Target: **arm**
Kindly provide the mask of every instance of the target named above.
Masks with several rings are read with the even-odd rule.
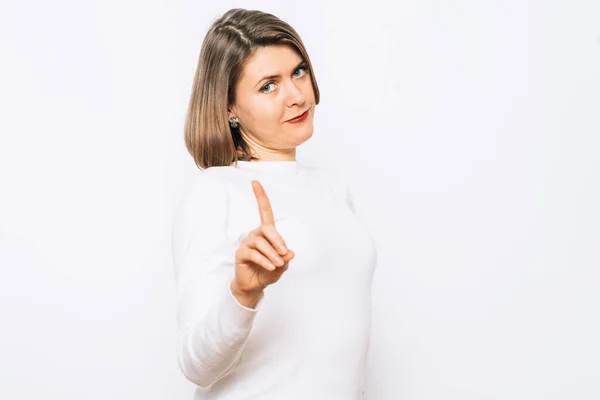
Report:
[[[356,210],[355,209],[353,191],[351,187],[347,181],[344,181],[345,197],[346,203],[350,210],[355,214],[356,214]]]
[[[357,203],[354,196],[355,190],[355,185],[346,179],[343,179],[344,193],[345,201],[349,209],[350,209],[362,226],[370,232],[369,224],[366,223],[365,216],[361,208],[359,203],[357,208]]]
[[[174,213],[171,236],[172,252],[175,270],[177,299],[178,339],[177,350],[179,366],[186,378],[200,387],[208,387],[226,375],[235,368],[249,335],[254,319],[264,295],[249,301],[236,294],[246,305],[256,305],[252,308],[242,305],[234,295],[232,282],[235,275],[234,258],[237,242],[228,240],[226,233],[228,203],[227,192],[222,183],[205,171],[199,171],[185,192]]]
[[[347,206],[361,223],[365,227],[367,226],[364,222],[360,213],[357,213],[354,200],[354,194],[353,196],[354,191],[352,188],[353,186],[345,179],[344,184],[345,201]],[[364,375],[361,384],[361,399],[365,399],[365,392]],[[366,354],[367,358],[370,350],[370,345],[371,341],[370,338],[367,345]],[[371,335],[368,336],[371,337]]]

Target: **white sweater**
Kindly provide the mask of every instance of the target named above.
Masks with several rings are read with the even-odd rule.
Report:
[[[177,315],[179,326],[178,363],[185,377],[197,385],[194,399],[242,400],[247,399],[276,400],[353,400],[362,398],[364,367],[369,346],[371,322],[371,284],[377,257],[376,244],[362,220],[356,217],[348,184],[328,172],[293,161],[241,162],[237,166],[211,167],[197,172],[175,211],[172,228],[172,247],[177,287]],[[243,237],[261,224],[258,206],[251,184],[252,179],[260,181],[271,203],[277,230],[295,256],[279,281],[267,287],[255,309],[242,306],[230,292],[230,283],[235,273],[235,253]]]

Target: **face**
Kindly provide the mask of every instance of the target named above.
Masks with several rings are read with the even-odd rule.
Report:
[[[230,106],[228,119],[235,115],[239,122],[240,132],[255,154],[262,160],[268,161],[285,160],[295,160],[296,147],[310,138],[313,132],[313,120],[315,105],[315,97],[309,70],[303,59],[289,45],[276,45],[258,49],[246,63],[239,81],[236,86],[236,104]],[[289,121],[308,110],[308,116],[300,122],[293,123]]]

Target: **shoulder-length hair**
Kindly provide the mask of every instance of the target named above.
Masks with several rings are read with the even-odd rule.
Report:
[[[319,104],[320,97],[318,87],[309,56],[299,35],[290,25],[271,14],[259,11],[236,8],[228,11],[211,25],[202,44],[184,127],[184,136],[186,148],[200,169],[205,169],[212,166],[225,166],[241,160],[249,161],[258,159],[252,155],[248,145],[241,135],[238,128],[231,128],[228,119],[228,106],[235,103],[236,99],[235,89],[246,62],[258,48],[281,44],[290,45],[307,64],[312,82],[316,104]]]

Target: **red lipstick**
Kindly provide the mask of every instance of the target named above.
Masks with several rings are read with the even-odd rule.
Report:
[[[306,119],[308,115],[309,111],[309,109],[302,114],[297,117],[287,121],[287,122],[294,123],[300,122]]]

